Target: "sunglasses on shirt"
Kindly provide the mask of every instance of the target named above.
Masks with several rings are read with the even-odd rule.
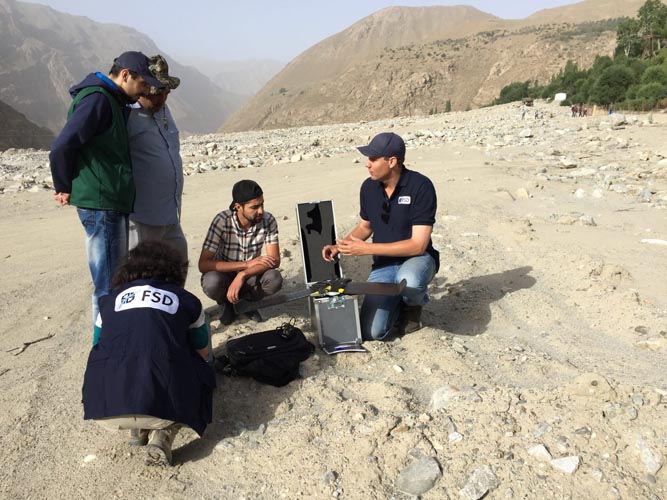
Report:
[[[391,207],[390,203],[388,199],[383,200],[382,208],[381,219],[383,223],[388,224],[389,219],[390,215]]]

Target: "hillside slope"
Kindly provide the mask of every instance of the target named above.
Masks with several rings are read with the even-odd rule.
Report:
[[[590,65],[597,54],[612,54],[615,44],[615,23],[604,20],[635,15],[641,2],[634,0],[588,0],[573,5],[541,11],[523,20],[503,20],[469,7],[395,7],[381,10],[320,43],[298,56],[224,124],[220,131],[234,131],[332,123],[443,111],[449,100],[453,110],[463,110],[485,105],[498,95],[501,88],[513,81],[537,80],[543,83],[561,69],[570,58],[582,66]]]
[[[225,91],[216,86],[206,77],[195,69],[181,65],[158,47],[149,37],[130,28],[113,24],[101,24],[84,17],[65,14],[45,6],[8,0],[0,0],[0,98],[34,122],[57,132],[64,123],[71,99],[67,90],[90,73],[96,71],[108,72],[115,57],[127,50],[139,50],[149,55],[161,53],[169,60],[171,73],[181,78],[182,86],[170,96],[169,104],[182,131],[201,133],[214,131],[240,103],[240,97]]]

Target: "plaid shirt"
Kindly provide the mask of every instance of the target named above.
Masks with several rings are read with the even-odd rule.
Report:
[[[263,244],[278,244],[278,229],[276,220],[272,214],[265,212],[261,221],[246,231],[239,224],[238,220],[233,211],[228,209],[217,214],[211,223],[202,248],[214,253],[214,259],[218,261],[235,262],[242,262],[251,260],[261,255]]]

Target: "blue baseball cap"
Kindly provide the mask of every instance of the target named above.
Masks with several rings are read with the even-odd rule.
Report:
[[[127,69],[139,75],[151,86],[159,88],[164,88],[165,84],[153,76],[149,68],[150,61],[148,57],[141,52],[133,51],[129,51],[123,53],[114,60],[114,64],[122,68]]]
[[[363,156],[374,158],[385,157],[395,157],[400,160],[404,160],[406,149],[403,139],[395,133],[385,132],[375,136],[367,146],[361,146],[357,148]]]

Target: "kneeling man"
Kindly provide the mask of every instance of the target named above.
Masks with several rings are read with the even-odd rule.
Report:
[[[360,222],[345,238],[337,240],[337,245],[326,245],[322,251],[323,259],[332,261],[339,253],[348,256],[373,255],[373,265],[368,281],[397,283],[406,278],[407,285],[402,295],[397,297],[370,295],[365,296],[360,313],[361,330],[364,340],[382,340],[391,332],[401,334],[413,332],[422,327],[421,318],[422,307],[428,302],[427,288],[439,267],[439,252],[432,247],[431,236],[437,205],[436,193],[432,182],[425,176],[404,166],[406,148],[403,139],[395,133],[381,133],[373,138],[368,146],[357,147],[359,151],[368,158],[366,164],[370,177],[361,185],[360,202]],[[367,241],[373,235],[372,243]]]
[[[211,224],[204,242],[199,260],[199,269],[202,274],[201,282],[204,293],[222,306],[220,321],[227,326],[235,320],[234,304],[241,299],[258,300],[267,295],[272,295],[281,289],[283,280],[278,268],[280,264],[280,254],[277,222],[273,215],[264,211],[264,200],[262,188],[253,180],[242,180],[233,185],[232,196],[233,200],[229,208],[217,214]],[[257,321],[263,320],[257,311],[251,311],[248,316]],[[266,245],[266,254],[262,256],[262,249]]]

